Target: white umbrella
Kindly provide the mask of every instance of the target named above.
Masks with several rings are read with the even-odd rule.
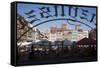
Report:
[[[19,46],[21,46],[19,45],[23,46],[32,44],[32,42],[20,42],[16,44]]]

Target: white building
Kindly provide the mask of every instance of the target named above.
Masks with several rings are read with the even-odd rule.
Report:
[[[80,24],[76,25],[75,28],[76,29],[68,29],[68,27],[65,23],[65,26],[64,24],[60,27],[62,28],[53,27],[52,29],[52,26],[48,32],[48,40],[53,42],[57,40],[62,40],[67,39],[71,41],[78,41],[86,37],[87,39],[88,37],[88,30],[84,30],[80,28]],[[64,27],[63,28],[63,26],[64,26]]]

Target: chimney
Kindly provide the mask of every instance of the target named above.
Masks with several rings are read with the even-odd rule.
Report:
[[[62,24],[61,28],[63,29],[61,30],[67,30],[68,28],[67,24]]]
[[[81,26],[80,22],[79,24],[78,22],[75,26],[75,30],[79,30]]]

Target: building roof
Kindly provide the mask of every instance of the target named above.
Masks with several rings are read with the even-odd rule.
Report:
[[[86,38],[86,37],[82,39],[77,42],[78,45],[95,45],[96,44],[96,40],[88,38]]]
[[[63,39],[63,44],[66,45],[72,45],[72,42],[70,40],[66,39],[64,41]]]
[[[45,39],[41,40],[35,43],[43,45],[48,45],[50,42],[51,44],[51,42]]]

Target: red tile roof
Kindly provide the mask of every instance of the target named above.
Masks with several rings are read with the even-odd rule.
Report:
[[[79,45],[96,45],[96,40],[88,38],[84,38],[80,40],[76,43]]]

